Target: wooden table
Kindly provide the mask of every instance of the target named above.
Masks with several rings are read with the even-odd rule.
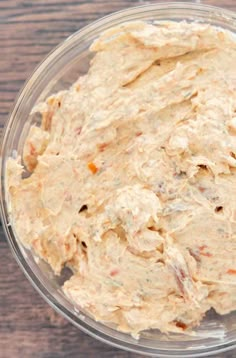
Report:
[[[113,0],[109,1],[99,0],[0,0],[0,44],[1,48],[0,65],[0,128],[2,127],[13,104],[19,90],[30,73],[51,49],[72,33],[92,21],[111,12],[130,6],[145,4],[150,1],[120,0]],[[32,287],[23,274],[13,258],[0,226],[0,358],[29,358],[33,357],[42,358],[66,357],[71,358],[95,357],[100,358],[136,357],[137,355],[124,352],[101,343],[81,332],[52,310]],[[220,5],[236,11],[236,0],[220,0],[218,1],[202,1],[202,3]],[[236,351],[216,357],[236,358]]]

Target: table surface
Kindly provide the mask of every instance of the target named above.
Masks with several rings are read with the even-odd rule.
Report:
[[[1,46],[0,67],[0,131],[2,128],[19,90],[26,79],[35,67],[53,47],[75,31],[98,18],[126,7],[150,3],[150,1],[114,0],[109,1],[101,0],[19,0],[0,0],[0,42]],[[137,355],[119,350],[106,345],[86,335],[53,311],[34,289],[25,277],[12,256],[0,226],[0,255],[1,259],[0,268],[0,358],[31,357],[43,358],[66,357],[99,357],[125,358],[137,357]],[[236,0],[220,0],[218,1],[195,1],[215,5],[223,6],[236,11]],[[232,351],[214,358],[231,358],[236,357],[236,351]]]

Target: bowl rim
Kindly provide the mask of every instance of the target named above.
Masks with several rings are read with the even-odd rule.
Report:
[[[55,298],[49,290],[43,286],[39,279],[23,255],[10,222],[9,212],[6,198],[5,181],[5,167],[7,158],[6,153],[7,146],[13,122],[22,103],[32,87],[37,83],[42,72],[46,69],[59,58],[62,52],[70,48],[79,38],[82,40],[95,30],[103,31],[103,27],[109,27],[110,21],[118,21],[124,19],[126,14],[128,18],[142,11],[149,13],[152,10],[179,10],[186,9],[190,11],[199,10],[213,12],[228,19],[234,26],[236,32],[236,13],[232,11],[219,7],[195,3],[177,2],[160,2],[131,7],[111,13],[98,19],[75,32],[60,43],[41,61],[25,82],[14,103],[12,109],[4,126],[4,130],[1,139],[1,146],[2,150],[0,171],[1,177],[1,199],[0,212],[3,229],[11,250],[18,264],[27,278],[47,303],[55,310],[82,331],[99,340],[115,347],[137,353],[161,357],[174,357],[178,358],[189,357],[201,357],[224,352],[228,350],[236,348],[236,337],[232,340],[198,350],[196,349],[186,351],[184,348],[172,350],[149,348],[126,342],[100,331],[86,323],[78,317],[76,323],[73,314],[59,302]]]

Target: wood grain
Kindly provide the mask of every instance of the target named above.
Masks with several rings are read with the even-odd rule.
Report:
[[[35,67],[52,48],[72,33],[92,21],[111,12],[119,10],[129,6],[140,5],[150,3],[149,1],[117,0],[110,1],[100,0],[87,1],[83,0],[0,0],[0,44],[1,48],[0,65],[0,133],[19,90]],[[8,246],[0,226],[0,250],[1,256],[0,271],[0,358],[15,358],[22,357],[51,358],[70,357],[127,358],[136,357],[137,355],[124,352],[101,343],[81,332],[56,313],[48,306],[34,289],[25,277],[15,261]],[[236,10],[236,0],[202,1],[201,2],[226,7],[232,10]],[[231,358],[236,357],[235,351],[214,358]]]

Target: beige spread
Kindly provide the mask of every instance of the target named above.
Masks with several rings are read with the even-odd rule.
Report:
[[[12,222],[19,239],[49,263],[57,275],[65,265],[72,269],[74,274],[64,285],[64,292],[74,303],[100,321],[115,324],[119,330],[137,335],[142,330],[157,328],[164,332],[182,332],[198,325],[208,310],[213,307],[218,314],[225,314],[236,309],[236,47],[232,34],[207,25],[167,22],[152,25],[141,22],[132,22],[107,30],[91,47],[91,51],[96,52],[87,75],[83,76],[68,90],[52,96],[32,110],[42,114],[42,127],[32,126],[24,146],[23,161],[31,176],[22,179],[21,158],[8,160],[8,177]]]

